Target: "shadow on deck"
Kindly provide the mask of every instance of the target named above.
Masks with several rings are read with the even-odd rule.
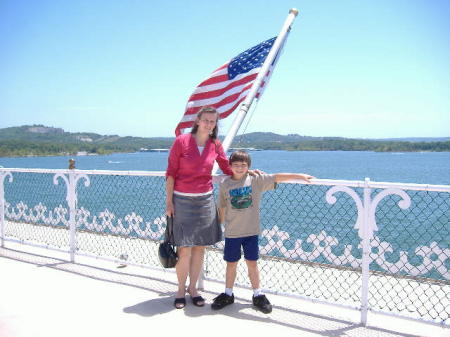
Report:
[[[229,336],[236,332],[250,331],[252,335],[271,336],[375,336],[379,337],[390,336],[404,337],[421,336],[450,336],[449,329],[392,317],[370,315],[371,326],[364,327],[359,324],[359,312],[282,296],[268,295],[275,308],[269,316],[256,311],[251,306],[251,291],[240,288],[235,289],[236,303],[218,312],[210,309],[211,300],[223,290],[223,284],[205,281],[205,289],[202,293],[208,304],[202,308],[195,307],[189,302],[184,310],[175,310],[172,304],[176,286],[176,275],[171,272],[127,266],[123,267],[102,261],[77,257],[77,263],[69,263],[55,252],[53,257],[42,256],[39,249],[8,244],[6,248],[0,248],[0,337],[71,336],[150,336],[165,329],[169,335],[196,336],[200,335]]]

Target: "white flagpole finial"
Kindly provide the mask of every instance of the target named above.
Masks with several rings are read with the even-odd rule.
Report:
[[[297,16],[299,11],[297,11],[299,10],[295,8],[291,8],[289,12],[291,15],[291,13],[295,15],[296,16]]]

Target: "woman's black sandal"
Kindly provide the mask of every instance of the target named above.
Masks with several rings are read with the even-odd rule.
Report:
[[[195,297],[191,297],[192,302],[195,306],[199,307],[203,307],[205,304],[205,299],[201,296],[197,296]]]
[[[186,299],[184,298],[175,298],[174,305],[175,308],[178,309],[183,309],[186,305]]]

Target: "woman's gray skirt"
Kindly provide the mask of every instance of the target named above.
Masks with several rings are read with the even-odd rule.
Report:
[[[176,246],[200,246],[213,245],[222,240],[222,230],[218,220],[218,216],[213,194],[198,196],[185,196],[173,194],[174,211],[173,226],[174,242]]]

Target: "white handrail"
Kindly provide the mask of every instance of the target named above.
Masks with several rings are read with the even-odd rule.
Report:
[[[72,171],[80,174],[101,175],[109,175],[140,176],[165,176],[165,171],[130,171],[108,170],[81,170],[77,169],[73,170],[65,169],[52,169],[30,168],[0,168],[0,171],[10,172],[39,173],[67,174]],[[368,187],[371,188],[378,188],[382,189],[387,188],[398,188],[406,190],[418,190],[440,192],[446,192],[450,193],[450,185],[428,184],[405,183],[391,182],[379,182],[370,180]],[[302,180],[294,180],[283,182],[288,183],[310,185],[337,186],[359,187],[363,188],[366,186],[364,181],[360,180],[319,179],[313,179],[308,183]],[[213,175],[213,182],[216,183],[225,177],[225,175]]]

